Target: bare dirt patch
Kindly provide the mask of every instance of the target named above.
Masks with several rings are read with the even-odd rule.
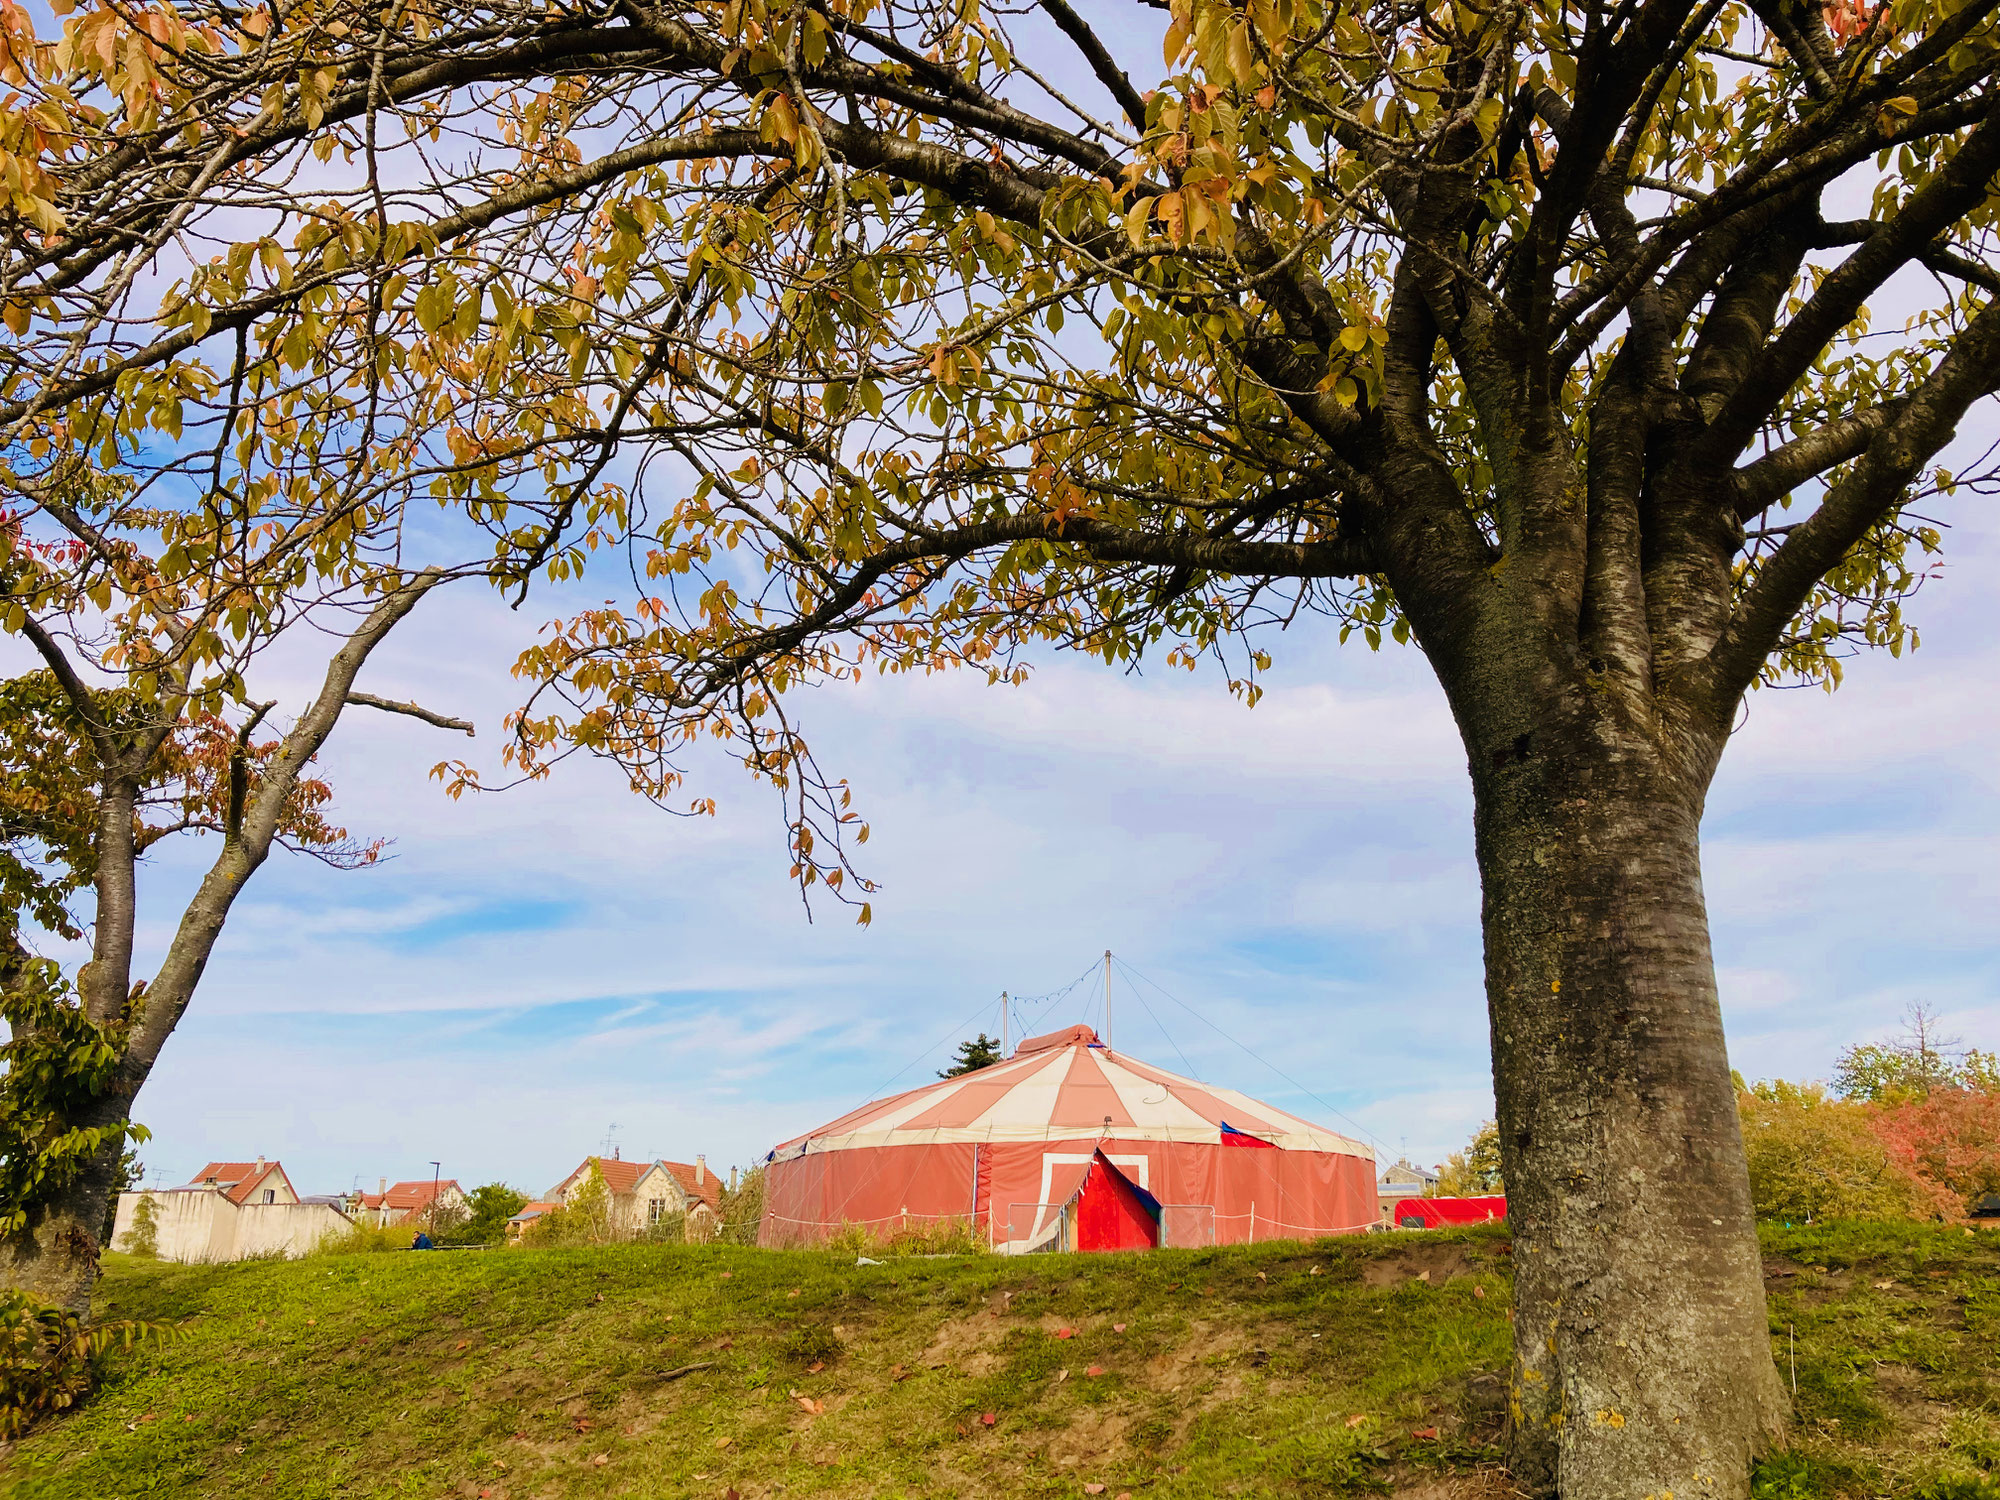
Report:
[[[1439,1286],[1454,1276],[1476,1274],[1483,1267],[1459,1243],[1445,1243],[1433,1245],[1411,1246],[1368,1260],[1362,1268],[1362,1283],[1371,1288],[1393,1287],[1412,1280],[1424,1280]]]

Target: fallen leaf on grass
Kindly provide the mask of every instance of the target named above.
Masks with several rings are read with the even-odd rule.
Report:
[[[1433,1426],[1411,1430],[1411,1437],[1426,1441],[1434,1441],[1438,1436],[1438,1428]]]
[[[305,1321],[307,1326],[316,1326],[316,1318],[307,1318]]]
[[[733,1279],[733,1272],[725,1271],[720,1274],[720,1279]]]
[[[1313,1276],[1318,1276],[1322,1274],[1320,1266],[1314,1265],[1308,1270],[1308,1275]]]
[[[581,1417],[574,1419],[573,1428],[580,1433],[589,1431],[595,1424],[591,1418]]]
[[[1366,1415],[1358,1413],[1347,1416],[1345,1426],[1351,1429],[1363,1424],[1367,1419]]]
[[[492,1460],[493,1466],[503,1471],[509,1467],[504,1459],[497,1458]]]
[[[1261,1282],[1266,1282],[1268,1278],[1266,1273],[1262,1271],[1258,1271],[1256,1274],[1257,1279]]]
[[[800,1294],[800,1289],[794,1288],[787,1292],[787,1298],[797,1298]]]
[[[1104,1483],[1092,1482],[1083,1486],[1084,1493],[1090,1495],[1100,1495],[1106,1492],[1107,1487]]]
[[[1882,1280],[1873,1283],[1874,1288],[1878,1290],[1885,1290],[1892,1289],[1895,1284],[1893,1280]]]
[[[1104,1367],[1094,1364],[1087,1367],[1085,1373],[1088,1378],[1095,1378],[1100,1376],[1105,1373]]]
[[[1053,1337],[1060,1340],[1066,1340],[1073,1337],[1073,1330],[1068,1327],[1060,1327],[1054,1332]]]
[[[732,1486],[726,1489],[723,1494],[722,1500],[741,1500],[740,1492]]]
[[[910,1373],[899,1363],[892,1366],[889,1372],[889,1377],[892,1382],[898,1382],[908,1378]]]
[[[1431,1278],[1431,1273],[1427,1270],[1419,1273],[1416,1279],[1427,1284]]]
[[[812,1374],[816,1374],[821,1372],[825,1369],[825,1365],[823,1361],[816,1361],[807,1367],[807,1373]]]
[[[469,1340],[459,1340],[455,1346],[455,1351],[463,1351],[469,1347]]]
[[[1066,1367],[1059,1370],[1056,1377],[1056,1383],[1061,1384],[1069,1378],[1069,1371]]]
[[[817,1415],[824,1412],[824,1402],[801,1395],[794,1398],[801,1409],[810,1415]]]
[[[1122,1333],[1127,1329],[1127,1324],[1123,1323],[1116,1323],[1112,1326],[1114,1333]]]
[[[997,1420],[996,1414],[991,1412],[986,1412],[981,1415],[979,1419],[982,1426],[990,1427],[994,1426]]]
[[[1473,1289],[1473,1294],[1475,1298],[1482,1299],[1487,1295],[1484,1286],[1475,1286]]]
[[[607,1466],[610,1461],[608,1453],[602,1453],[593,1456],[590,1460],[591,1465],[595,1467],[600,1467]]]
[[[719,1450],[725,1449],[732,1444],[733,1439],[727,1436],[716,1439],[715,1447]]]

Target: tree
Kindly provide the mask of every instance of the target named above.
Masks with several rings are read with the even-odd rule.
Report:
[[[178,498],[163,480],[117,464],[130,411],[111,417],[95,466],[56,451],[40,422],[16,423],[5,484],[31,508],[0,516],[0,627],[23,639],[43,668],[0,686],[0,1010],[10,1027],[0,1092],[0,1279],[49,1303],[86,1310],[127,1140],[143,1139],[130,1106],[189,1002],[237,895],[277,846],[350,868],[374,861],[381,844],[355,842],[325,817],[329,789],[308,768],[349,704],[366,704],[465,729],[470,726],[359,691],[356,680],[371,653],[424,595],[452,575],[440,568],[406,570],[390,557],[400,520],[383,489],[344,499],[275,482],[261,467],[260,416],[232,411],[253,434],[225,462],[226,436],[198,457],[208,484]],[[220,847],[149,978],[136,975],[140,860],[173,834],[214,834]],[[249,687],[265,653],[289,632],[332,636],[321,686],[286,729],[258,738],[278,700],[255,701]],[[72,973],[32,952],[36,931],[89,942],[91,957]],[[231,402],[269,393],[279,427],[290,404],[281,384],[240,369]],[[286,451],[273,467],[311,462]],[[72,408],[56,428],[84,418]]]
[[[1742,1090],[1739,1101],[1754,1207],[1759,1217],[1793,1223],[1827,1219],[1905,1219],[1927,1215],[1932,1194],[1885,1146],[1866,1107],[1830,1097],[1823,1085],[1761,1081]]]
[[[1892,1161],[1926,1186],[1929,1209],[1945,1219],[1962,1218],[1978,1200],[2000,1191],[2000,1091],[1942,1088],[1929,1094],[1871,1107],[1874,1129]]]
[[[764,1211],[766,1182],[763,1168],[759,1166],[744,1172],[735,1188],[723,1191],[719,1205],[719,1238],[725,1243],[754,1246],[758,1241]]]
[[[1843,1098],[1882,1103],[1911,1098],[1924,1098],[1941,1089],[1983,1088],[2000,1093],[2000,1065],[1992,1055],[1963,1047],[1961,1038],[1942,1034],[1936,1012],[1919,1002],[1907,1007],[1902,1034],[1885,1044],[1856,1044],[1846,1049],[1836,1062],[1834,1088]]]
[[[1041,648],[1189,667],[1212,655],[1253,703],[1267,659],[1254,632],[1320,612],[1369,643],[1414,641],[1451,703],[1472,778],[1500,1142],[1516,1245],[1515,1481],[1577,1500],[1649,1491],[1743,1496],[1749,1461],[1784,1423],[1698,872],[1704,795],[1747,692],[1765,682],[1835,682],[1852,651],[1917,643],[1903,608],[1941,542],[1922,508],[1960,487],[1937,456],[2000,375],[1990,180],[2000,163],[2000,1],[1669,0],[1418,6],[1392,0],[1169,0],[1162,77],[1148,7],[1109,0],[1095,29],[1064,0],[1021,13],[944,0],[696,0],[601,9],[89,3],[51,49],[15,42],[18,234],[0,263],[14,343],[0,418],[64,455],[182,407],[237,411],[213,360],[231,341],[319,380],[284,443],[344,474],[416,473],[500,539],[494,572],[515,587],[630,545],[639,592],[559,624],[517,663],[529,689],[508,753],[531,776],[577,750],[613,758],[646,796],[679,797],[688,743],[719,736],[785,796],[796,877],[870,911],[851,853],[867,830],[798,730],[802,685],[963,665],[1016,682]],[[225,241],[145,315],[110,321],[140,272],[203,224]],[[1828,219],[1861,185],[1867,216]]]
[[[1000,1041],[988,1036],[982,1031],[976,1039],[959,1043],[957,1056],[948,1068],[937,1074],[941,1078],[955,1077],[990,1066],[1003,1060]]]
[[[1475,1196],[1504,1193],[1504,1185],[1499,1134],[1496,1122],[1488,1121],[1479,1128],[1465,1149],[1454,1153],[1440,1165],[1436,1182],[1427,1187],[1425,1196]]]
[[[136,1258],[153,1259],[158,1257],[157,1206],[152,1193],[142,1193],[134,1207],[125,1242],[120,1248],[126,1253]]]
[[[467,1196],[467,1216],[462,1223],[447,1232],[448,1241],[455,1244],[499,1244],[505,1241],[508,1223],[529,1201],[528,1196],[506,1184],[495,1182],[474,1188]]]

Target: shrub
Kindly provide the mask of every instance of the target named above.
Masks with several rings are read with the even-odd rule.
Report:
[[[152,1194],[141,1194],[135,1206],[122,1249],[128,1254],[138,1258],[153,1259],[158,1258],[157,1206]]]
[[[115,1346],[130,1348],[143,1341],[162,1342],[174,1332],[167,1324],[123,1320],[86,1325],[72,1310],[40,1302],[21,1291],[0,1291],[0,1439],[12,1441],[25,1433],[41,1418],[72,1407],[94,1388],[102,1355]]]
[[[1832,1099],[1821,1084],[1760,1082],[1739,1094],[1739,1109],[1755,1209],[1760,1217],[1800,1223],[1824,1219],[1908,1219],[1923,1214],[1928,1197],[1895,1161],[1875,1131],[1868,1107]]]
[[[721,1226],[714,1237],[724,1243],[754,1246],[758,1240],[765,1204],[765,1170],[760,1167],[744,1173],[735,1189],[722,1193],[720,1201]]]
[[[2000,1093],[1946,1086],[1921,1097],[1871,1107],[1870,1121],[1890,1160],[1922,1186],[1927,1207],[1946,1219],[1962,1217],[1973,1201],[2000,1190]]]
[[[405,1223],[376,1224],[368,1222],[354,1222],[349,1228],[324,1236],[315,1247],[314,1254],[359,1254],[409,1250],[418,1226]]]

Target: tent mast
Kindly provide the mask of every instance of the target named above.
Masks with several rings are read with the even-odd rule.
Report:
[[[1009,1015],[1010,1003],[1008,993],[1004,990],[1001,997],[1002,1013],[1001,1021],[1002,1029],[1002,1058],[1004,1061],[1009,1054],[1008,1044],[1009,1040]]]
[[[1108,1051],[1111,1047],[1112,1029],[1111,1025],[1112,1011],[1111,986],[1112,980],[1112,952],[1106,949],[1103,956],[1104,978],[1104,1045]]]

